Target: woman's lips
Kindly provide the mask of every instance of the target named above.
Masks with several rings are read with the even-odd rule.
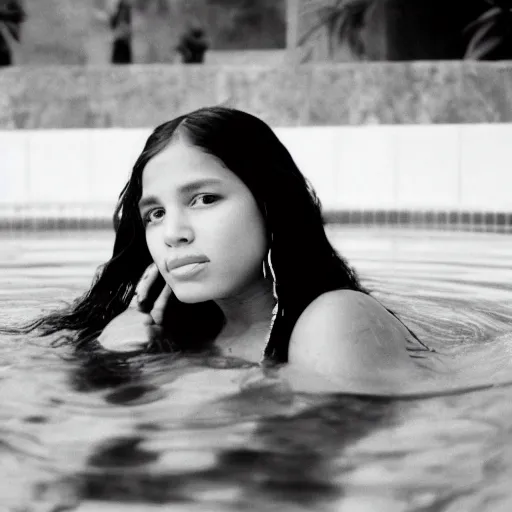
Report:
[[[198,262],[196,263],[192,263],[184,265],[172,269],[168,272],[172,277],[186,279],[196,276],[200,272],[207,266],[207,262]]]

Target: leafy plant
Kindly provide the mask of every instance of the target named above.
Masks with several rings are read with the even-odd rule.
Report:
[[[307,45],[314,46],[316,40],[327,37],[328,41],[329,58],[333,57],[336,47],[343,44],[347,46],[355,56],[361,59],[365,57],[365,38],[363,32],[366,20],[375,15],[374,7],[380,2],[386,4],[385,0],[331,0],[331,5],[316,8],[314,12],[317,20],[299,40],[298,45],[303,48]],[[512,0],[481,0],[481,15],[462,29],[455,23],[454,29],[460,34],[460,38],[469,41],[461,57],[468,59],[512,58]],[[432,4],[432,9],[436,11],[438,16],[444,16],[444,12],[437,2]],[[389,6],[384,5],[384,11],[393,4],[398,2],[389,2]],[[410,1],[412,5],[415,0],[403,0],[403,5]],[[476,5],[478,13],[478,2],[471,2]],[[372,38],[372,33],[366,35]],[[452,0],[455,8],[456,1]],[[432,32],[432,39],[436,36]],[[403,22],[408,23],[405,18]]]
[[[0,23],[14,40],[20,42],[20,25],[25,19],[25,14],[21,5],[16,1],[12,0],[6,2],[0,6]]]
[[[352,52],[359,58],[363,57],[365,53],[365,47],[362,35],[362,31],[368,10],[375,4],[375,0],[337,0],[333,5],[320,7],[316,9],[315,14],[319,20],[298,40],[298,46],[302,47],[319,35],[319,31],[325,29],[327,33],[329,53],[330,58],[334,53],[335,47],[341,43],[346,43]]]
[[[490,6],[484,13],[475,20],[466,26],[464,30],[465,33],[473,33],[464,56],[465,59],[482,59],[487,57],[500,46],[512,35],[512,0],[484,0]]]

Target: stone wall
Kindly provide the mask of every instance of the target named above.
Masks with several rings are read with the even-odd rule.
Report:
[[[512,64],[508,62],[492,63],[451,61],[443,62],[312,64],[297,66],[222,66],[144,65],[107,67],[14,67],[0,71],[0,129],[94,128],[117,127],[151,127],[190,110],[206,105],[225,104],[254,113],[275,126],[339,125],[506,122],[512,121]]]

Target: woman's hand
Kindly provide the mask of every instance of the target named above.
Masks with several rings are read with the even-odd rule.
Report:
[[[135,294],[128,308],[108,323],[97,340],[105,349],[118,352],[128,352],[139,351],[146,347],[150,342],[162,334],[162,325],[164,312],[172,291],[167,284],[162,285],[157,283],[159,274],[158,267],[153,263],[146,270],[137,286]],[[153,300],[156,295],[157,299]]]

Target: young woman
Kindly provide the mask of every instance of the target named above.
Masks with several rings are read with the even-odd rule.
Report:
[[[209,350],[254,362],[286,363],[290,375],[314,375],[337,390],[381,394],[400,394],[410,389],[409,382],[424,372],[418,362],[428,350],[394,314],[385,308],[362,287],[355,273],[328,242],[317,196],[271,128],[255,116],[233,109],[213,107],[200,109],[158,126],[149,138],[120,197],[114,216],[116,236],[112,257],[99,272],[90,290],[66,311],[58,311],[31,324],[30,329],[40,328],[45,335],[66,329],[74,334],[69,338],[78,348],[90,350],[98,345],[112,352],[169,351],[187,352]]]

